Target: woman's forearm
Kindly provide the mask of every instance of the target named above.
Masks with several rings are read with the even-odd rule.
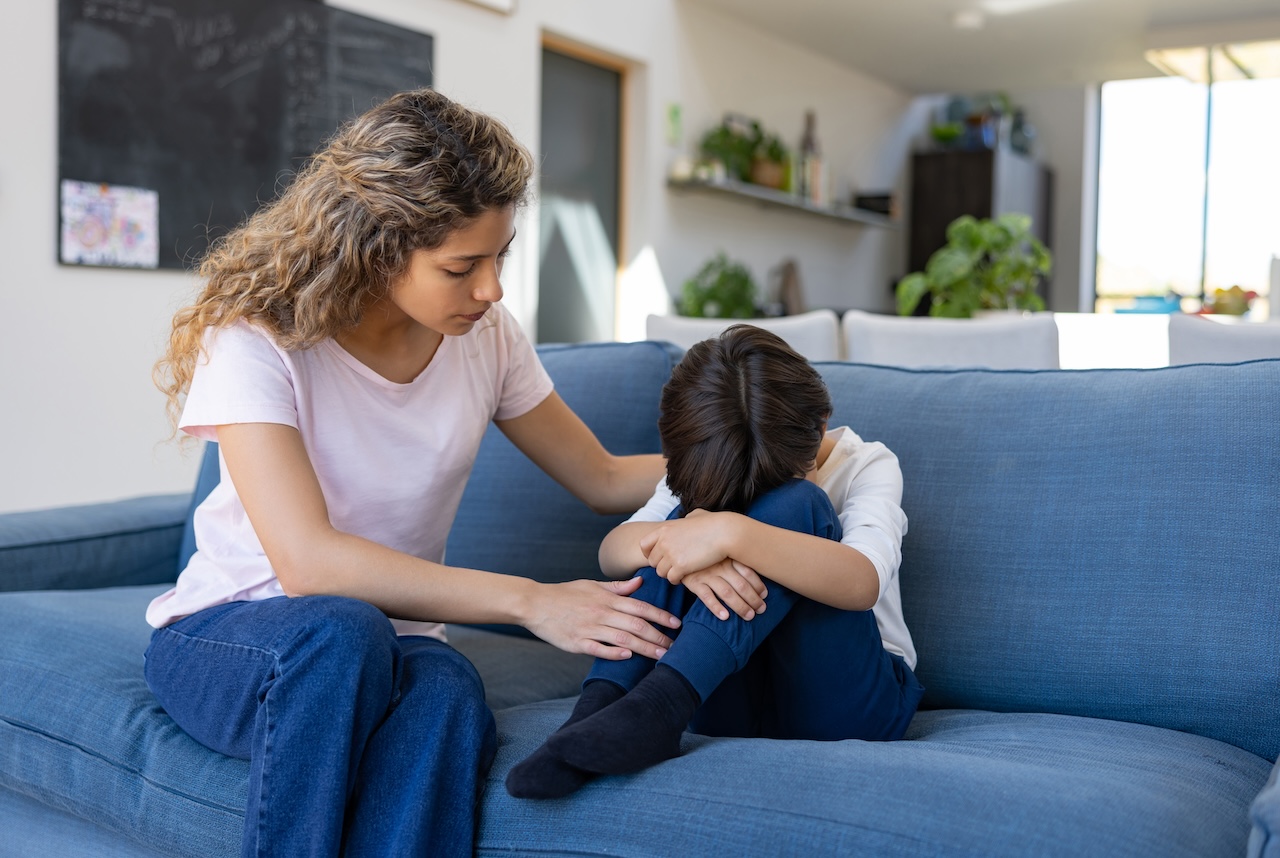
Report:
[[[291,596],[324,594],[346,596],[370,602],[389,616],[403,619],[438,622],[526,624],[536,585],[532,580],[461,567],[449,567],[412,556],[356,536],[333,530],[326,534],[316,534],[305,542],[305,547],[291,558],[271,557],[282,587]]]
[[[626,456],[612,456],[597,497],[591,504],[592,508],[602,513],[631,513],[643,506],[653,493],[655,487],[665,475],[666,461],[660,454],[642,454]]]

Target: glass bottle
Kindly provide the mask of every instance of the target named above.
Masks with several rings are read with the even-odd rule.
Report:
[[[816,205],[826,205],[825,180],[822,156],[816,133],[816,116],[814,111],[810,110],[805,113],[805,127],[800,146],[799,159],[799,189],[801,197]]]

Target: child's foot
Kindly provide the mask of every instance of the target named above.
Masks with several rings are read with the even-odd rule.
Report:
[[[635,688],[613,704],[580,722],[559,730],[548,739],[545,747],[567,765],[585,772],[604,774],[624,774],[638,771],[679,755],[679,738],[702,700],[682,674],[660,663]]]
[[[519,798],[557,798],[571,794],[591,780],[595,775],[572,766],[561,759],[544,743],[538,750],[510,770],[506,779],[506,787],[509,794]],[[622,697],[624,690],[612,682],[596,680],[586,684],[569,718],[556,733],[596,713]]]

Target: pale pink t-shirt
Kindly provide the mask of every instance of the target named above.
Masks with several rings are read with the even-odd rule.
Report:
[[[197,365],[178,428],[198,438],[216,441],[216,425],[235,423],[277,423],[297,428],[318,478],[333,527],[423,559],[443,563],[447,537],[488,422],[518,417],[544,401],[554,387],[532,347],[507,309],[497,304],[464,336],[445,338],[425,371],[405,385],[382,378],[330,339],[304,351],[284,352],[262,330],[244,321],[206,336],[207,355]],[[283,591],[222,462],[220,482],[194,514],[197,551],[172,588],[151,602],[145,618],[157,629],[212,605],[282,596]],[[442,624],[393,620],[397,633],[445,637]]]

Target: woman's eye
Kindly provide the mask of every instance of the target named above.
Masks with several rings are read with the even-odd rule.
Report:
[[[470,274],[474,270],[475,266],[474,264],[463,271],[456,271],[445,269],[448,275],[455,278],[462,278]]]

